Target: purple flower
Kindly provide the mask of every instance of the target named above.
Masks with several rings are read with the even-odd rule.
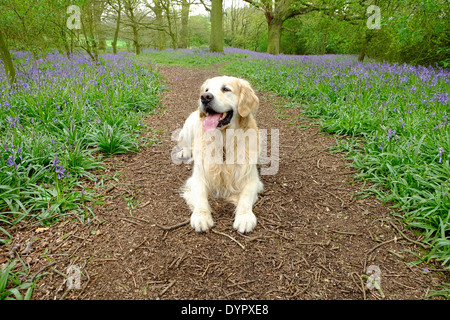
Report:
[[[56,174],[57,172],[58,179],[63,179],[64,177],[71,178],[70,173],[71,172],[69,172],[61,166],[57,164],[61,163],[60,162],[58,158],[58,155],[56,155],[52,165],[55,169]],[[65,172],[67,171],[67,173]]]
[[[53,165],[55,168],[58,167],[58,163],[60,162],[58,158],[58,155],[56,155],[54,159],[52,167]]]
[[[442,161],[442,154],[445,152],[443,148],[441,147],[438,148],[439,158],[439,163],[443,162]]]
[[[10,155],[7,161],[8,166],[12,166],[16,163],[13,161],[13,157],[14,156]]]
[[[10,121],[10,127],[11,127],[15,128],[18,124],[18,121],[19,117],[13,118],[10,116],[8,116],[8,120]]]
[[[397,135],[396,134],[396,130],[388,129],[388,139],[395,138],[393,139],[397,141],[400,137]]]
[[[58,174],[58,179],[60,179],[64,178],[66,169],[63,168],[59,166],[57,166],[56,170],[57,176]]]

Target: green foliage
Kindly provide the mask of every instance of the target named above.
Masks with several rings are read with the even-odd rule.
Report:
[[[22,262],[25,271],[14,271],[18,260],[12,260],[4,266],[4,268],[0,269],[0,300],[29,300],[31,296],[35,283],[35,281],[31,282],[23,282],[21,279],[27,276],[26,271],[27,269]]]
[[[117,123],[112,126],[107,123],[103,123],[103,127],[94,129],[94,131],[90,132],[86,137],[89,146],[93,146],[97,150],[107,155],[114,154],[126,153],[138,150],[138,145],[130,131],[127,127],[122,124],[117,125]]]
[[[149,50],[145,50],[143,54],[139,58],[140,61],[145,61],[147,58],[153,64],[171,65],[188,66],[197,66],[202,67],[220,63],[232,61],[245,56],[245,53],[235,53],[227,52],[227,48],[225,48],[225,53],[212,53],[206,48],[199,48],[195,49],[176,49],[178,50],[169,49],[161,51]]]
[[[234,62],[224,67],[227,71],[249,79],[261,90],[270,90],[295,102],[305,103],[304,114],[316,118],[325,132],[354,137],[361,145],[356,149],[353,144],[340,144],[340,149],[346,151],[353,164],[359,171],[358,177],[373,182],[372,187],[367,192],[376,194],[379,199],[387,203],[394,203],[393,208],[401,209],[397,214],[409,227],[422,233],[424,242],[432,247],[426,259],[436,258],[447,266],[450,261],[450,134],[448,129],[450,114],[448,110],[450,85],[448,71],[404,65],[369,62],[364,64],[356,62],[353,56],[261,56],[255,55],[255,59]]]
[[[209,33],[211,28],[209,19],[205,16],[201,15],[198,15],[189,17],[189,36],[190,40],[189,45],[195,48],[200,47],[206,47],[209,42]]]
[[[450,63],[450,20],[447,15],[450,10],[450,2],[443,0],[435,1],[431,0],[423,1],[418,0],[410,1],[385,1],[375,2],[380,9],[381,15],[381,29],[368,30],[367,25],[368,16],[366,11],[371,2],[362,4],[358,1],[346,1],[345,10],[336,9],[333,13],[325,11],[318,11],[292,18],[284,22],[281,43],[282,52],[290,54],[356,54],[362,49],[364,37],[370,37],[366,51],[366,56],[382,61],[408,63],[414,65],[433,65],[437,63],[442,67],[447,68]]]
[[[100,57],[98,62],[94,62],[84,55],[75,55],[68,58],[59,54],[49,54],[36,60],[27,52],[14,52],[15,64],[19,66],[17,87],[12,88],[5,83],[2,89],[0,124],[0,221],[5,225],[14,225],[25,219],[36,219],[45,225],[55,223],[60,215],[75,214],[81,221],[90,217],[91,212],[86,203],[96,201],[96,196],[93,190],[83,188],[84,179],[96,180],[93,170],[102,168],[102,156],[133,151],[137,150],[144,141],[140,138],[144,117],[159,106],[159,93],[162,89],[158,74],[135,63],[129,55],[105,55]],[[6,229],[2,228],[1,237],[8,236]],[[5,76],[0,71],[0,78]]]
[[[393,62],[404,62],[416,65],[428,65],[437,63],[444,67],[448,66],[447,62],[450,57],[450,19],[448,19],[448,13],[450,10],[450,3],[447,1],[436,1],[432,0],[422,1],[401,1],[395,6],[388,6],[383,3],[381,4],[382,20],[382,26],[380,30],[376,30],[375,35],[370,44],[368,54],[375,58]]]

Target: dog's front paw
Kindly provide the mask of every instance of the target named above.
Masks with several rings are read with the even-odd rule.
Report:
[[[191,151],[187,149],[182,149],[175,153],[176,160],[177,159],[183,161],[190,161],[191,159]]]
[[[241,233],[252,232],[255,227],[257,223],[257,218],[251,211],[247,213],[238,213],[236,214],[233,226],[234,229]]]
[[[194,211],[191,216],[190,221],[192,227],[194,228],[196,232],[202,232],[206,231],[211,228],[214,224],[214,222],[211,213],[207,211]]]

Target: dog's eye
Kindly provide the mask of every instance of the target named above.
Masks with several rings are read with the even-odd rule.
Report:
[[[222,90],[224,92],[229,92],[232,90],[226,87],[223,87]]]
[[[210,89],[206,89],[205,92],[208,92],[209,90]]]

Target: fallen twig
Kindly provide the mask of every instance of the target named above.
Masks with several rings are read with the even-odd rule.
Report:
[[[227,234],[216,231],[213,229],[212,228],[212,232],[218,234],[225,236],[229,238],[233,241],[237,243],[243,250],[245,250],[245,246],[243,245],[238,241],[229,235]]]
[[[371,249],[366,253],[366,256],[375,250],[384,245],[391,242],[396,241],[399,239],[395,237],[396,238],[394,238],[390,240],[385,241],[377,245]]]
[[[399,230],[395,224],[390,221],[388,221],[400,234],[404,239],[408,241],[416,244],[420,246],[425,249],[428,249],[429,247],[429,246],[422,243],[418,241],[416,241],[405,236],[403,232]]]
[[[144,226],[143,225],[135,221],[130,220],[126,218],[119,217],[118,219],[123,221],[127,221],[126,222],[140,226]]]
[[[40,270],[35,273],[31,279],[31,282],[34,282],[34,280],[41,272],[50,267],[56,264],[58,262],[53,262],[49,264],[48,264],[40,269]]]
[[[216,265],[220,263],[219,262],[216,262],[208,264],[205,270],[202,275],[202,278],[205,276],[208,271],[210,266],[212,265]]]
[[[152,202],[150,201],[148,201],[146,202],[140,206],[140,208],[144,208]]]
[[[341,201],[341,207],[344,207],[345,203],[344,200],[343,200],[339,197],[333,193],[328,191],[324,189],[322,190],[329,194],[333,196],[339,200]]]
[[[173,230],[188,224],[190,223],[190,220],[186,220],[186,221],[180,223],[172,226],[164,226],[156,224],[155,225],[160,228],[166,231],[168,231]]]
[[[179,266],[184,259],[185,253],[184,251],[180,256],[176,257],[169,266],[168,268],[171,269],[171,268],[175,268],[179,267]]]
[[[175,284],[176,280],[172,280],[168,285],[168,286],[161,291],[158,295],[158,297],[160,297],[170,288]]]
[[[372,253],[375,250],[382,246],[391,242],[397,241],[399,239],[395,237],[393,239],[385,241],[379,244],[372,248],[368,251],[366,253],[364,263],[364,271],[366,268],[367,262],[367,258],[371,252]]]
[[[107,187],[109,188],[105,190],[105,194],[107,194],[111,191],[117,187],[114,185],[109,186],[111,187]]]
[[[351,277],[353,281],[361,291],[363,294],[363,299],[366,300],[366,295],[364,283],[362,277],[357,273],[356,272],[352,272],[351,275]],[[355,275],[359,278],[361,283],[361,288],[355,280],[353,276],[354,275]]]

